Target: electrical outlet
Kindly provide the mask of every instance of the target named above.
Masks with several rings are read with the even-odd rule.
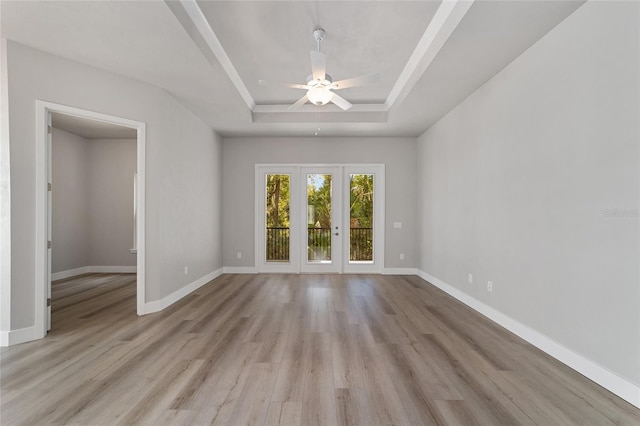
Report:
[[[184,266],[184,274],[187,275],[188,273],[188,266]]]
[[[242,254],[241,252],[237,252],[237,259],[241,259],[242,258]]]
[[[400,253],[399,258],[401,259],[399,260],[404,260],[405,258],[405,257],[404,253]]]
[[[470,272],[468,275],[468,281],[469,283],[473,283],[473,276]]]
[[[492,292],[493,290],[493,285],[492,281],[488,281],[487,284],[487,291]]]

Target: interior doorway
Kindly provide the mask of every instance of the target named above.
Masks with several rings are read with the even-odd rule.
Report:
[[[327,165],[256,165],[256,174],[256,269],[261,272],[318,273],[381,273],[384,260],[384,165],[377,164]]]
[[[136,264],[131,271],[136,273],[136,301],[138,314],[142,314],[145,297],[144,286],[145,274],[144,251],[145,245],[144,195],[145,189],[145,123],[43,101],[37,101],[37,143],[36,147],[37,171],[36,236],[38,249],[36,255],[36,278],[37,282],[35,295],[36,311],[36,327],[38,335],[44,337],[51,324],[52,247],[57,243],[52,239],[52,223],[53,207],[52,202],[55,192],[52,182],[52,152],[53,117],[66,123],[75,123],[78,130],[84,126],[87,132],[90,127],[95,131],[123,132],[135,138],[135,175],[131,175],[128,186],[132,189],[130,194],[136,211],[132,211],[134,228],[130,235],[131,243],[130,254],[136,258]],[[116,272],[107,267],[101,270],[88,266],[87,272]],[[64,271],[70,274],[78,272],[83,273],[83,268]]]

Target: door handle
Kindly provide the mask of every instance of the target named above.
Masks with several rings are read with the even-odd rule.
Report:
[[[338,236],[339,236],[339,233],[337,232],[333,235]]]

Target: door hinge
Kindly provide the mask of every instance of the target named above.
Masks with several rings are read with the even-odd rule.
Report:
[[[50,249],[52,246],[52,242],[50,239],[47,244],[47,248]]]
[[[52,134],[52,126],[49,125],[47,130],[48,132],[48,134]]]
[[[51,306],[51,298],[47,298],[47,307]]]
[[[48,183],[48,191],[52,191],[52,183]]]

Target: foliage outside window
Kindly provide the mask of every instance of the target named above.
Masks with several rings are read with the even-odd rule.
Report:
[[[266,180],[266,260],[270,262],[276,262],[289,261],[290,237],[290,175],[271,175],[267,174]]]

